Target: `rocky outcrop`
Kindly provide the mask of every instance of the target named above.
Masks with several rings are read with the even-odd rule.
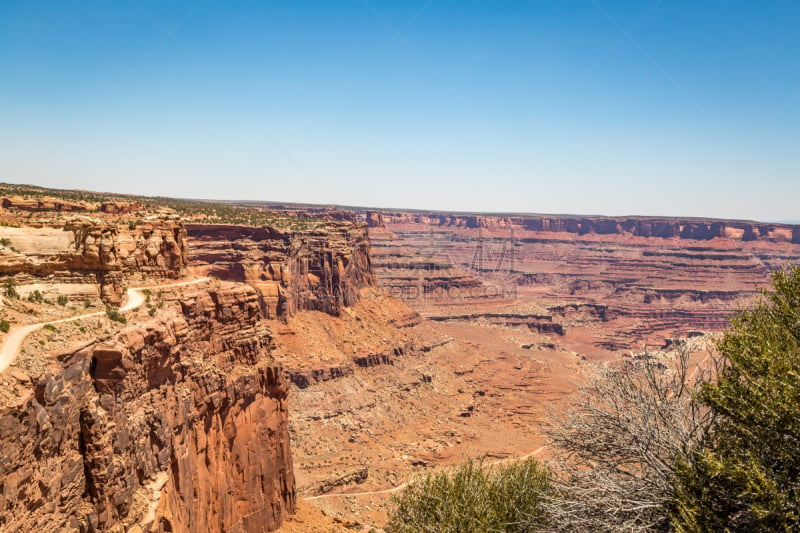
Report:
[[[374,211],[368,211],[366,214],[366,221],[369,228],[381,228],[385,227],[382,213]]]
[[[82,212],[94,209],[92,205],[84,202],[72,202],[61,199],[49,198],[25,198],[17,196],[3,197],[0,201],[4,209],[10,209],[29,212],[43,212],[47,211],[66,212]]]
[[[156,320],[123,330],[118,336],[57,357],[48,372],[34,380],[31,392],[16,405],[0,411],[0,527],[3,531],[113,531],[258,532],[275,530],[296,504],[288,431],[287,385],[281,369],[273,365],[270,355],[271,332],[262,324],[257,292],[242,285],[195,293],[180,301],[183,312],[170,319]]]
[[[20,285],[46,280],[53,283],[99,283],[101,297],[105,302],[119,305],[123,292],[125,274],[140,273],[148,277],[173,278],[180,276],[186,267],[188,254],[185,229],[180,222],[166,219],[118,224],[104,223],[88,218],[75,218],[63,222],[46,225],[15,227],[0,227],[0,234],[9,244],[0,250],[0,275],[13,276]]]
[[[104,213],[111,214],[128,214],[135,213],[144,209],[144,207],[142,203],[138,201],[128,202],[110,201],[108,202],[104,202],[99,206],[99,210]]]
[[[344,308],[354,304],[362,287],[374,284],[370,252],[370,242],[363,224],[346,221],[331,221],[321,229],[289,232],[276,229],[229,225],[187,225],[190,248],[190,265],[218,278],[244,282],[255,288],[259,293],[265,315],[270,318],[288,317],[301,310],[315,310],[338,316]]]

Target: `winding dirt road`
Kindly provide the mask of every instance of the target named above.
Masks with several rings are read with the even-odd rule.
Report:
[[[66,322],[105,315],[105,311],[100,311],[56,320],[15,327],[11,329],[0,347],[0,373],[4,372],[9,365],[13,362],[19,353],[23,341],[29,334],[49,324],[53,325]],[[203,277],[192,280],[148,287],[127,288],[127,302],[118,310],[123,313],[137,309],[146,301],[143,290],[157,290],[194,284],[207,281],[211,278]]]

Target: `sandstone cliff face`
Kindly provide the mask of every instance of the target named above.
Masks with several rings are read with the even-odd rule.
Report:
[[[275,530],[296,504],[288,431],[287,386],[281,369],[272,365],[270,356],[271,334],[262,321],[256,292],[247,286],[230,286],[190,295],[181,301],[182,314],[124,329],[117,338],[94,343],[56,358],[47,373],[33,380],[32,391],[16,405],[0,411],[0,530],[7,531],[190,531],[262,532]]]
[[[301,310],[315,310],[338,316],[344,307],[351,306],[357,301],[360,288],[375,284],[370,255],[370,243],[364,225],[346,221],[331,221],[322,229],[289,233],[276,229],[229,225],[187,225],[187,231],[190,244],[189,265],[220,278],[244,282],[255,288],[260,295],[264,313],[268,318],[289,317]]]
[[[0,227],[0,236],[11,243],[0,250],[0,273],[15,277],[18,283],[36,282],[45,279],[54,283],[99,283],[101,298],[108,303],[119,304],[123,291],[124,274],[141,273],[146,276],[172,278],[180,276],[186,266],[188,254],[185,229],[181,223],[173,220],[158,220],[139,223],[134,226],[103,223],[87,218],[76,218],[65,222],[48,225],[13,227]]]
[[[710,240],[716,238],[725,238],[742,241],[757,241],[800,242],[800,227],[790,225],[731,220],[718,220],[642,217],[590,217],[525,215],[515,216],[456,215],[440,213],[367,212],[363,215],[371,227],[381,227],[385,224],[422,224],[442,227],[499,229],[514,228],[530,231],[571,233],[581,235],[617,235],[643,237],[675,238],[697,240]]]

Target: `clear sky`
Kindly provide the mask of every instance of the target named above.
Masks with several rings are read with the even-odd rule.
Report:
[[[452,210],[537,212],[544,213],[689,215],[777,220],[800,219],[800,3],[796,0],[635,0],[366,0],[222,1],[86,0],[81,2],[0,0],[0,181],[166,196],[284,201]]]

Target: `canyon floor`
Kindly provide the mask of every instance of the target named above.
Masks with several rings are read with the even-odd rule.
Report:
[[[702,238],[636,236],[631,234],[532,230],[497,217],[484,217],[475,228],[457,216],[427,217],[405,213],[368,214],[373,265],[381,292],[372,290],[352,310],[355,321],[316,317],[305,324],[302,315],[289,322],[277,337],[347,339],[340,346],[287,346],[286,353],[315,353],[335,367],[338,354],[354,352],[391,353],[394,345],[410,342],[424,348],[355,368],[352,374],[326,373],[326,379],[295,390],[291,421],[299,494],[327,514],[345,522],[381,525],[394,487],[433,469],[480,456],[492,460],[538,452],[547,457],[541,421],[568,408],[569,395],[593,364],[615,364],[648,353],[660,353],[690,339],[698,362],[713,348],[712,334],[723,330],[734,311],[746,305],[768,281],[770,271],[800,259],[800,246],[791,242],[792,232],[776,227],[772,238],[742,242],[743,231]],[[351,326],[358,323],[371,334],[361,339]],[[307,364],[317,357],[289,362],[287,366]],[[385,325],[404,322],[402,333]],[[420,317],[408,322],[409,312]]]

